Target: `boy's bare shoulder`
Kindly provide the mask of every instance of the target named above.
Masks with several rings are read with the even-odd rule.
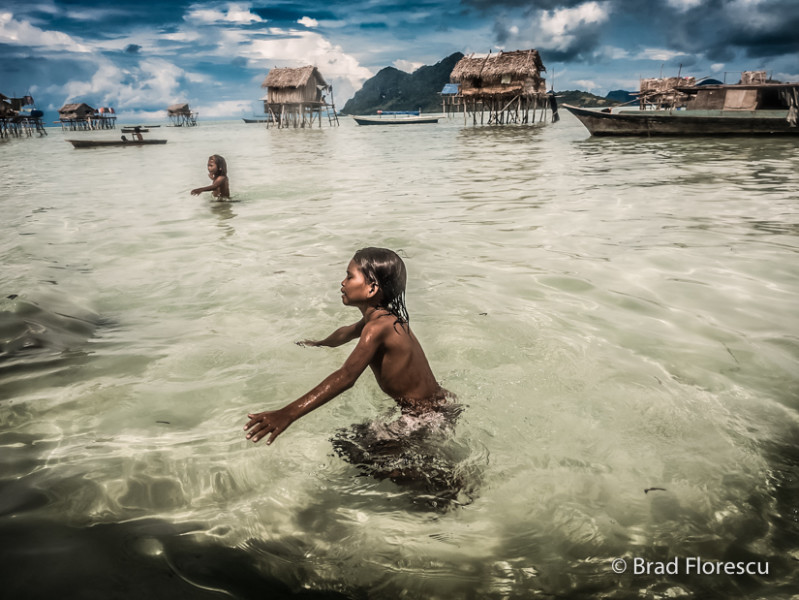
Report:
[[[403,327],[398,325],[396,316],[388,313],[375,316],[364,322],[361,336],[373,336],[383,338],[389,333],[398,329],[407,329],[407,325]]]

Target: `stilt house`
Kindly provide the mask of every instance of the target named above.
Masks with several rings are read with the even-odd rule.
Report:
[[[35,108],[33,99],[29,94],[23,97],[9,98],[0,92],[0,138],[32,136],[35,131],[40,137],[48,135],[42,120],[44,113]]]
[[[167,110],[170,120],[174,126],[196,126],[198,113],[191,111],[188,103],[178,103],[169,106]]]
[[[101,111],[92,107],[85,103],[73,103],[65,104],[59,111],[59,119],[63,129],[76,130],[115,129],[116,117],[113,109],[105,108]]]
[[[508,52],[502,52],[481,57],[470,56],[462,58],[455,66],[450,76],[451,82],[460,84],[460,91],[452,101],[451,106],[460,107],[466,120],[467,113],[471,113],[476,125],[478,112],[482,123],[495,124],[535,122],[537,109],[541,109],[541,119],[543,119],[545,109],[550,106],[550,97],[547,93],[545,80],[542,75],[546,70],[536,49]],[[532,109],[532,122],[529,118]]]
[[[321,128],[323,111],[327,114],[329,123],[338,125],[333,98],[332,87],[326,82],[315,66],[305,66],[297,68],[272,68],[261,86],[267,89],[267,94],[264,98],[264,112],[270,116],[270,123],[280,127],[312,127],[317,118]]]
[[[96,113],[95,109],[85,103],[72,103],[70,104],[66,104],[59,109],[59,116],[62,121],[73,121],[82,120],[84,121],[92,117]]]

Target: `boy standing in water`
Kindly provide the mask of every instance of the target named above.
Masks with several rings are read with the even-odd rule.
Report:
[[[249,414],[249,421],[245,426],[247,439],[257,442],[268,435],[267,445],[271,443],[295,421],[352,387],[367,365],[371,368],[381,389],[395,400],[405,415],[420,416],[438,411],[445,405],[449,394],[440,387],[434,376],[420,344],[410,328],[405,301],[406,270],[402,259],[391,250],[379,248],[365,248],[357,251],[347,267],[346,276],[341,285],[342,303],[361,310],[362,317],[357,323],[339,328],[325,339],[318,341],[305,340],[301,345],[336,347],[358,338],[357,345],[342,366],[303,396],[279,410]]]
[[[209,178],[213,181],[210,186],[198,188],[191,190],[191,195],[198,195],[203,192],[211,191],[216,200],[226,200],[230,198],[229,185],[226,162],[224,158],[218,155],[213,155],[208,158],[207,166]]]

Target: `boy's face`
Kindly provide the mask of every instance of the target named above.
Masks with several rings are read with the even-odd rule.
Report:
[[[207,168],[210,174],[215,174],[217,171],[217,165],[215,160],[213,157],[209,157],[207,165]]]
[[[362,304],[374,297],[378,289],[377,285],[367,280],[363,273],[354,261],[350,261],[345,278],[341,283],[342,303],[346,305],[355,305]]]

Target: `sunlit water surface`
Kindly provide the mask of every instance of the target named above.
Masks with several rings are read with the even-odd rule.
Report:
[[[792,597],[799,592],[799,311],[799,145],[795,139],[593,139],[567,114],[561,122],[538,127],[473,127],[457,119],[427,126],[277,130],[235,122],[152,130],[169,143],[159,147],[74,150],[57,129],[46,138],[2,143],[0,285],[0,575],[9,597],[194,598],[337,597],[347,598]],[[294,341],[321,337],[360,316],[340,303],[338,287],[353,251],[368,244],[393,248],[407,260],[410,321],[441,383],[466,406],[451,439],[466,488],[454,502],[435,503],[412,487],[364,476],[334,453],[330,440],[337,428],[396,417],[368,370],[353,389],[295,424],[270,448],[245,441],[243,427],[248,411],[278,408],[308,390],[343,362],[351,348],[299,348]],[[634,573],[635,558],[664,562],[689,557],[767,565],[767,574]],[[209,154],[227,158],[234,202],[221,204],[188,193],[205,182]],[[628,571],[614,574],[612,560],[625,558]],[[77,135],[114,138],[118,132]]]

